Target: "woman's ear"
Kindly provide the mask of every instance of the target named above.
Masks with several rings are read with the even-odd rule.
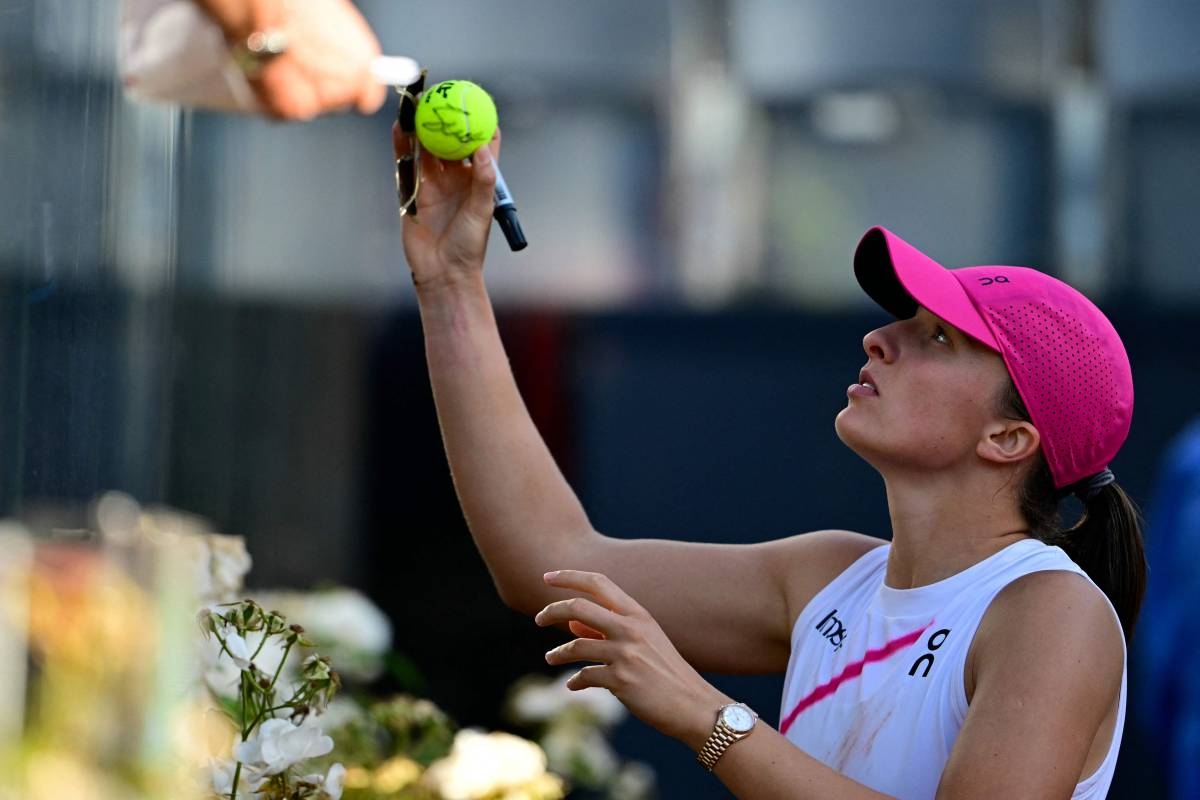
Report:
[[[1040,436],[1037,430],[1031,423],[1020,420],[1001,420],[988,425],[975,450],[980,457],[998,464],[1007,464],[1021,461],[1036,453],[1040,445]]]

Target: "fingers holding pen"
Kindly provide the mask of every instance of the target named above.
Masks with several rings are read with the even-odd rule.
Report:
[[[421,144],[413,132],[406,133],[398,119],[392,128],[393,153],[396,159],[397,192],[402,212],[402,230],[406,256],[417,286],[430,286],[478,273],[482,268],[495,206],[494,193],[499,172],[493,159],[499,148],[499,134],[494,135],[489,145],[476,151],[471,160],[445,160],[437,157]]]
[[[489,225],[491,220],[495,204],[494,197],[494,191],[497,178],[497,170],[494,160],[494,156],[489,147],[482,147],[472,156],[469,168],[471,172],[471,185],[469,202],[472,212]]]
[[[498,160],[500,155],[502,135],[500,127],[498,125],[492,137],[487,146],[494,160]]]

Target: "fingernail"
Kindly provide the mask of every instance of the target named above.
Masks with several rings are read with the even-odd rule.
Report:
[[[552,571],[544,573],[544,580],[549,581],[555,580],[559,576],[559,571]]]

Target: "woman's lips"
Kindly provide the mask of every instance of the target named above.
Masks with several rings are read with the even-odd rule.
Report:
[[[865,365],[860,371],[858,378],[858,383],[851,385],[848,389],[848,395],[853,396],[878,396],[879,393],[873,376]]]

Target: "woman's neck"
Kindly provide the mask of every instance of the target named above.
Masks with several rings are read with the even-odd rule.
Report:
[[[885,583],[892,588],[905,589],[927,585],[951,576],[992,555],[1013,543],[1031,537],[1008,484],[998,485],[994,475],[967,477],[960,475],[941,478],[924,475],[913,478],[886,478],[887,494],[893,536]]]

